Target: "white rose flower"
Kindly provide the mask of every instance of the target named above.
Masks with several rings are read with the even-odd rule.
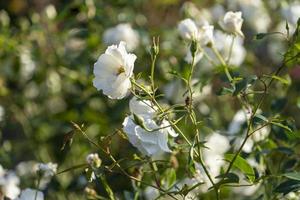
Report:
[[[236,12],[228,11],[224,16],[223,20],[220,21],[220,26],[226,31],[230,33],[240,35],[242,37],[244,37],[244,35],[241,30],[242,24],[243,23],[242,14],[241,12]]]
[[[188,18],[179,22],[178,27],[177,26],[180,36],[184,39],[189,40],[193,40],[197,39],[198,35],[198,28],[193,20],[189,18]]]
[[[150,156],[156,155],[160,154],[164,152],[171,152],[168,146],[168,136],[169,134],[174,137],[178,136],[170,126],[169,121],[163,120],[159,126],[155,121],[154,118],[155,107],[152,107],[150,101],[145,100],[141,102],[134,98],[130,100],[130,108],[132,115],[125,118],[123,125],[123,129],[125,133],[126,133],[131,144],[137,148],[142,154]],[[135,115],[141,120],[143,124],[138,124],[135,120]]]
[[[93,81],[93,85],[99,90],[102,90],[105,95],[112,99],[121,99],[125,97],[131,87],[130,77],[131,77],[133,73],[134,63],[137,57],[133,54],[127,53],[125,46],[126,42],[120,42],[118,46],[114,45],[108,47],[104,54],[100,56],[94,66],[94,73],[95,77]]]
[[[20,197],[15,200],[44,200],[44,194],[41,192],[37,190],[29,188],[28,188],[24,190],[22,190]]]
[[[139,43],[139,36],[138,32],[133,29],[132,28],[130,24],[124,23],[126,24],[120,24],[114,27],[108,29],[104,32],[103,39],[105,44],[108,45],[119,44],[119,42],[123,41],[127,43],[126,48],[128,51],[132,51],[138,47]]]
[[[40,163],[38,166],[39,173],[40,171],[44,177],[51,177],[55,175],[57,171],[57,164],[55,163],[50,162],[48,163]]]

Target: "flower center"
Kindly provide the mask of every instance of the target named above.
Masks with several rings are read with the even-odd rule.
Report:
[[[125,70],[123,66],[121,66],[118,68],[117,75],[121,75],[120,74],[125,72]]]

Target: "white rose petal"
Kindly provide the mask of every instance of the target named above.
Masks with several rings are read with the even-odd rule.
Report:
[[[198,28],[195,23],[192,19],[187,18],[187,19],[180,21],[177,28],[178,28],[179,33],[182,38],[188,40],[192,40],[197,39],[198,35]]]
[[[214,26],[210,25],[204,25],[199,28],[198,38],[198,42],[199,41],[201,45],[207,45],[209,43],[213,43],[213,36]]]
[[[137,115],[148,115],[152,117],[155,115],[155,109],[156,109],[149,100],[145,100],[141,101],[139,100],[135,97],[134,97],[130,100],[129,104],[129,108],[131,113],[135,113]]]
[[[108,47],[105,53],[100,56],[94,66],[94,73],[95,77],[93,81],[93,85],[99,90],[102,90],[105,95],[112,99],[121,99],[125,97],[131,87],[130,77],[131,77],[133,73],[134,63],[137,57],[133,54],[127,53],[125,46],[125,42],[120,42],[118,46],[114,45]]]

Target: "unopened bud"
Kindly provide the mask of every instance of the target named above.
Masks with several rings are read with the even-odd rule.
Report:
[[[155,56],[158,55],[159,51],[159,37],[155,38],[154,36],[153,38],[153,43],[151,47],[151,54]]]
[[[194,39],[191,43],[190,48],[191,53],[194,58],[195,56],[197,51],[198,45],[197,41],[195,40]]]

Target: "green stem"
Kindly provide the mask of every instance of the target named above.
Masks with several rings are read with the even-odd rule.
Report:
[[[199,130],[197,126],[197,121],[196,116],[193,109],[193,100],[192,81],[192,76],[194,72],[195,64],[195,55],[193,55],[190,72],[188,76],[187,86],[188,88],[190,100],[190,104],[189,104],[187,109],[188,109],[189,116],[194,126],[196,131],[196,136],[199,143],[200,141],[200,134]],[[198,155],[199,161],[204,170],[204,171],[212,185],[216,193],[216,196],[217,200],[219,199],[219,193],[218,189],[215,184],[208,170],[205,165],[203,160],[201,151],[199,145],[198,146],[198,151],[197,155]],[[195,151],[197,152],[196,150],[193,151]]]
[[[212,49],[214,53],[217,57],[218,59],[221,63],[224,68],[225,73],[229,81],[232,82],[233,80],[233,79],[230,73],[227,65],[223,58],[219,52],[215,47],[213,44],[211,48]]]
[[[151,87],[154,95],[155,92],[155,88],[154,77],[155,66],[157,55],[153,55],[152,59],[151,70],[151,78],[150,76],[151,82]]]
[[[232,54],[233,47],[235,38],[235,35],[232,35],[232,41],[231,42],[229,54],[227,59],[226,62],[227,66],[229,64]]]

